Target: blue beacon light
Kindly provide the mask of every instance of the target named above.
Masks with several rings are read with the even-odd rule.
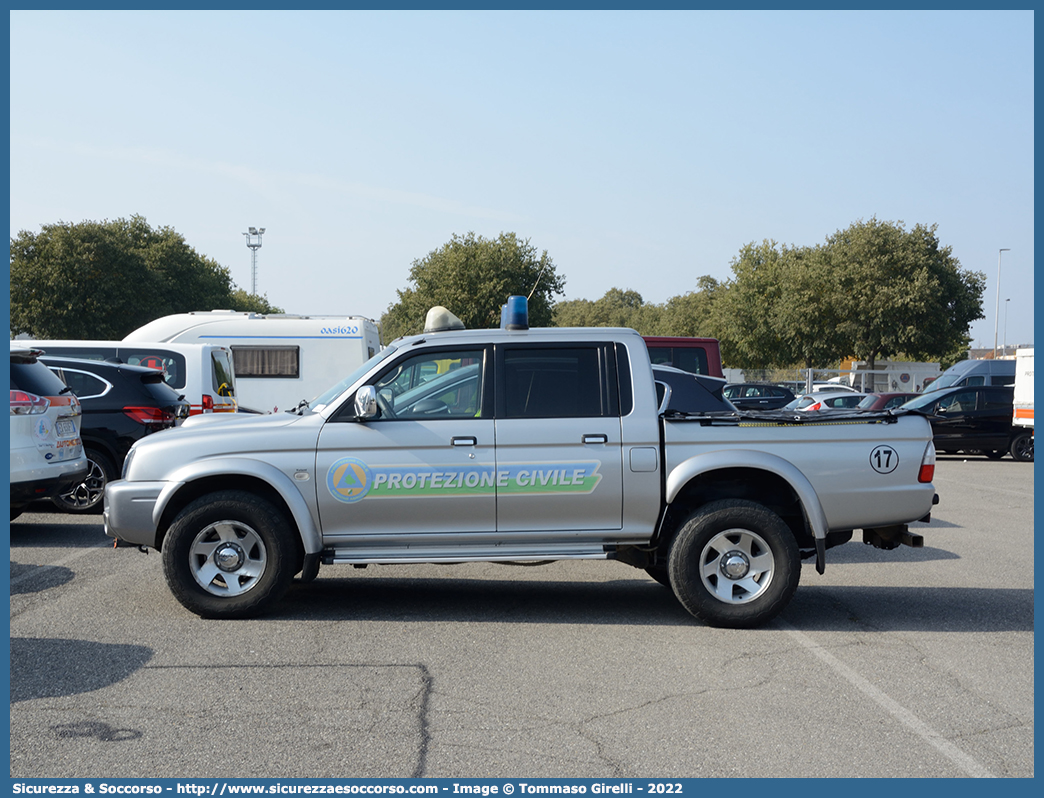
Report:
[[[526,297],[514,295],[508,297],[507,303],[502,305],[501,322],[501,329],[512,330],[525,330],[529,329],[528,317],[528,302]]]

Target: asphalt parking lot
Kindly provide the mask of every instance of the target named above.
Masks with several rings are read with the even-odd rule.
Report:
[[[581,562],[522,567],[475,564],[448,566],[323,567],[316,582],[295,586],[273,615],[250,621],[205,621],[187,612],[169,595],[158,555],[109,546],[98,517],[29,512],[11,524],[11,777],[201,778],[220,777],[1033,777],[1033,464],[940,455],[935,484],[941,500],[929,525],[918,525],[926,546],[883,552],[854,542],[830,551],[823,577],[807,561],[797,594],[781,618],[761,630],[709,629],[690,618],[667,591],[640,571],[618,563]]]

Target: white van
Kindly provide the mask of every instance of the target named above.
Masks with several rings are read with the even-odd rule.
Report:
[[[16,342],[42,350],[47,354],[93,360],[108,360],[160,369],[164,372],[166,383],[190,401],[190,414],[236,412],[238,408],[236,393],[237,386],[231,351],[226,347],[210,344],[175,344],[142,341],[131,343],[121,341],[77,340],[23,340]]]
[[[1015,383],[1016,363],[1014,359],[970,359],[954,364],[923,389],[925,394],[947,388],[966,386],[991,385],[1011,386]]]
[[[126,336],[123,341],[204,342],[228,347],[232,352],[236,377],[237,397],[241,410],[266,413],[294,409],[303,400],[310,400],[353,371],[382,348],[377,325],[373,320],[356,316],[314,316],[213,310],[169,315],[149,323]]]

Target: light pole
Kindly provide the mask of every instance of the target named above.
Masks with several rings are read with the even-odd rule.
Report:
[[[997,291],[995,315],[995,334],[993,352],[993,358],[996,360],[997,352],[999,321],[999,300],[1001,269],[1001,256],[1004,251],[1010,251],[1010,248],[1000,248],[998,254],[998,270]]]
[[[1010,298],[1005,298],[1005,322],[1004,326],[1003,347],[1003,356],[1007,357],[1006,356],[1006,329],[1008,310]]]
[[[265,232],[265,228],[248,227],[248,232],[242,234],[246,237],[246,244],[251,251],[251,261],[252,283],[251,294],[257,296],[256,283],[256,275],[257,251],[262,245],[262,236]]]

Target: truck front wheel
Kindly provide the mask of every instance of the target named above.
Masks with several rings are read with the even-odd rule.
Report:
[[[250,617],[264,611],[284,594],[293,579],[294,549],[283,514],[269,502],[254,494],[238,491],[222,491],[197,498],[181,511],[168,531],[162,547],[162,558],[165,576],[172,593],[183,606],[202,617],[230,619]]]
[[[713,626],[733,628],[749,628],[765,623],[783,610],[796,590],[800,576],[800,555],[797,543],[791,531],[778,515],[762,505],[739,499],[712,502],[691,515],[681,527],[671,547],[668,564],[671,586],[680,603],[694,616]]]

